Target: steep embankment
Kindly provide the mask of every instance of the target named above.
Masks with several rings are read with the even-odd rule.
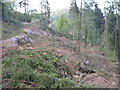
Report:
[[[37,24],[33,24],[31,25],[27,25],[27,27],[23,30],[28,31],[32,31],[32,33],[27,35],[32,39],[33,43],[31,44],[26,44],[18,47],[11,39],[9,41],[15,44],[12,51],[11,48],[7,48],[7,41],[2,44],[6,43],[6,46],[4,47],[4,51],[2,59],[3,59],[3,72],[4,70],[3,77],[3,86],[6,87],[70,87],[83,87],[88,88],[86,87],[92,88],[93,86],[97,87],[101,87],[108,88],[106,87],[113,88],[118,87],[118,80],[117,73],[118,69],[117,64],[118,64],[116,60],[114,60],[108,59],[102,51],[101,50],[100,52],[98,47],[93,47],[89,46],[86,48],[83,47],[83,43],[82,42],[81,49],[81,56],[77,55],[74,51],[76,43],[76,41],[73,41],[66,38],[57,36],[48,30],[44,31],[40,29],[39,29]]]
[[[17,23],[13,23],[7,22],[7,23],[3,21],[2,22],[2,39],[4,40],[12,37],[19,34],[20,33],[22,33],[24,31],[20,28],[23,27],[23,24],[19,22]]]

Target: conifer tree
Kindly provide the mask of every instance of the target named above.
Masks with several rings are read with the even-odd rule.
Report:
[[[95,18],[95,27],[96,25],[97,34],[100,40],[99,39],[99,43],[101,40],[101,36],[104,30],[104,21],[105,23],[104,19],[103,14],[99,8],[98,9],[98,4],[95,4],[95,12],[94,10]]]
[[[84,5],[82,17],[83,17],[82,20],[82,33],[81,31],[82,35],[83,38],[82,38],[85,43],[85,45],[86,47],[88,43],[92,44],[93,45],[97,42],[98,38],[96,29],[95,28],[95,20],[94,22],[95,18],[94,11],[93,12],[92,8],[95,2],[90,2],[84,1]]]
[[[41,8],[41,10],[42,20],[41,20],[43,27],[44,25],[43,29],[46,29],[46,26],[47,28],[50,22],[50,6],[48,5],[50,5],[48,1],[49,0],[43,0],[40,2]]]
[[[27,0],[23,0],[19,2],[20,8],[24,7],[24,14],[27,14],[28,10],[29,1]]]
[[[70,15],[72,19],[73,18],[77,17],[78,19],[79,13],[79,9],[76,3],[76,0],[71,0]]]

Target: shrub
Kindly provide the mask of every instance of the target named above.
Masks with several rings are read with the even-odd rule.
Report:
[[[74,86],[74,84],[71,80],[66,78],[61,78],[63,79],[59,79],[58,82],[57,80],[53,86],[55,87],[64,88],[70,88]]]

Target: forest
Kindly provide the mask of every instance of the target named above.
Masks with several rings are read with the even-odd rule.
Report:
[[[120,49],[120,0],[104,0],[104,9],[99,6],[100,1],[96,0],[66,0],[70,2],[69,8],[67,8],[56,10],[52,10],[51,5],[54,0],[39,0],[39,9],[34,8],[30,8],[31,3],[29,2],[32,0],[0,0],[0,69],[0,89],[15,88],[29,88],[27,89],[34,88],[32,89],[38,88],[42,88],[49,89],[47,88],[66,89],[70,89],[74,88],[78,89],[80,88],[84,90],[88,89],[103,88],[110,89],[112,88],[119,89],[120,84],[119,83],[119,75],[120,75],[119,71]],[[36,0],[32,2],[37,2]]]

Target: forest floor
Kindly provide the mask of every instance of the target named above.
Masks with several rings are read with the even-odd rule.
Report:
[[[35,25],[27,25],[24,29],[25,31],[30,30],[34,33],[28,36],[33,40],[33,43],[31,45],[27,45],[19,46],[13,42],[13,39],[16,37],[13,37],[9,39],[4,40],[1,42],[3,46],[2,45],[2,50],[3,56],[1,57],[4,57],[4,53],[12,49],[39,49],[44,49],[48,51],[55,51],[53,52],[58,53],[63,57],[59,60],[62,62],[69,68],[70,68],[72,72],[71,76],[74,77],[74,82],[78,85],[82,85],[93,86],[103,88],[118,88],[118,61],[113,59],[107,58],[107,54],[102,51],[100,51],[98,47],[90,46],[84,47],[84,43],[81,43],[81,55],[76,54],[75,51],[76,41],[70,40],[64,37],[60,37],[55,35],[53,35],[48,31],[44,31],[38,28],[37,25],[33,24]]]

